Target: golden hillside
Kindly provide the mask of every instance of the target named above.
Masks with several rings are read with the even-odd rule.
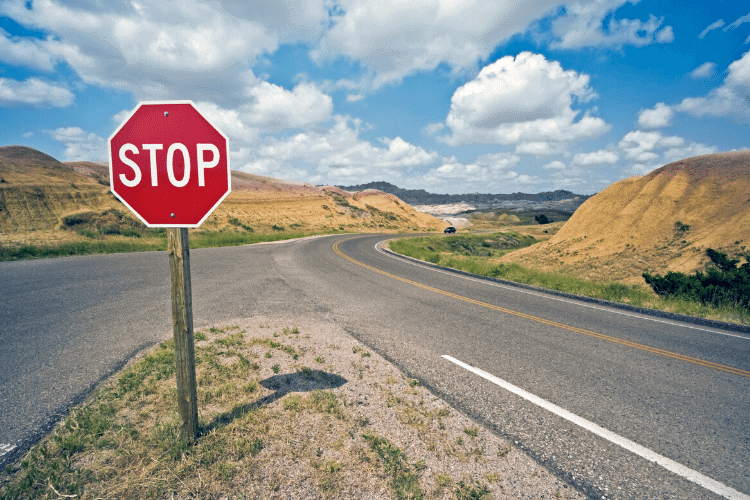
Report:
[[[96,177],[79,174],[71,165],[67,165],[46,154],[33,149],[21,146],[0,147],[0,243],[12,241],[15,235],[54,232],[60,221],[60,217],[66,214],[86,209],[91,210],[102,210],[116,206],[114,198],[108,194],[108,188],[97,181]]]
[[[394,196],[377,191],[350,193],[334,187],[320,187],[310,184],[269,178],[232,170],[232,192],[197,231],[252,231],[261,233],[275,231],[322,232],[334,230],[386,232],[405,231],[440,231],[446,224],[432,216],[414,211],[411,207]],[[107,163],[83,162],[61,162],[37,150],[22,146],[0,146],[0,245],[48,244],[87,238],[66,226],[64,219],[74,214],[86,214],[89,220],[102,224],[118,223],[112,216],[123,211],[128,219],[131,214],[109,191]]]
[[[546,270],[567,271],[595,280],[608,279],[632,283],[644,283],[641,275],[644,270],[659,273],[678,271],[690,273],[703,268],[707,260],[705,250],[710,247],[737,257],[743,255],[750,244],[750,150],[693,157],[668,164],[642,177],[629,178],[613,184],[600,193],[587,200],[549,241],[509,254],[503,260]]]

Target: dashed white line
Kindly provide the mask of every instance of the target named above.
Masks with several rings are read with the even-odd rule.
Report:
[[[14,449],[17,447],[14,445],[8,444],[4,444],[0,443],[0,458]]]
[[[424,265],[408,260],[402,260],[402,261],[421,268],[444,274],[487,285],[506,289],[539,297],[542,297],[583,307],[591,308],[612,313],[670,325],[702,331],[741,339],[750,341],[750,336],[735,334],[683,324],[652,318],[647,316],[629,313],[613,309],[596,306],[549,295],[538,293],[520,288],[471,277],[446,271],[429,266]],[[398,258],[382,250],[379,246],[389,240],[378,242],[375,246],[376,251],[391,258]]]
[[[749,496],[672,460],[649,449],[570,412],[554,404],[524,390],[508,382],[478,368],[474,367],[447,355],[442,355],[443,358],[525,399],[530,402],[547,410],[645,459],[655,463],[668,470],[710,491],[730,500],[750,500]]]

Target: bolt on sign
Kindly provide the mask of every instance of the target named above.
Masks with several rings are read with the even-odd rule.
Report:
[[[198,425],[188,228],[199,227],[231,191],[231,175],[227,137],[212,125],[198,112],[191,101],[140,102],[108,140],[111,191],[149,227],[168,227],[168,245],[179,415],[181,420],[181,435],[186,441],[193,442],[198,438]]]

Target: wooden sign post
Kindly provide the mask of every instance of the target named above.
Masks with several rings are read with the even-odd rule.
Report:
[[[171,292],[179,418],[181,422],[181,436],[186,442],[194,443],[198,436],[198,422],[188,228],[197,228],[231,191],[231,176],[228,141],[227,137],[204,118],[190,101],[140,102],[108,140],[111,191],[148,226],[168,228],[168,252],[171,281]]]
[[[175,353],[178,412],[181,422],[181,438],[191,443],[197,439],[198,431],[197,394],[195,368],[194,341],[188,229],[172,227],[168,229],[168,250],[171,286],[173,329]]]

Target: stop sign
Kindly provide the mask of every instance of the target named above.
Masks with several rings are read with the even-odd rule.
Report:
[[[231,177],[227,137],[212,125],[196,110],[191,101],[167,101],[163,102],[140,102],[108,140],[111,191],[149,227],[198,227],[231,191]]]

